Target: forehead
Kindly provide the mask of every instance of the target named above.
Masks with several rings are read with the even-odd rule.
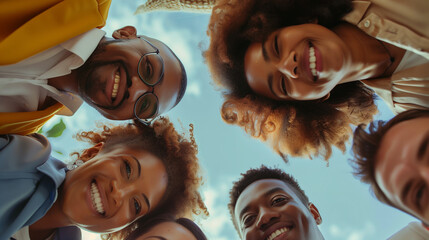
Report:
[[[173,53],[165,44],[158,40],[151,38],[145,37],[145,39],[151,42],[155,46],[159,49],[160,55],[163,59],[164,63],[164,77],[161,83],[156,86],[154,92],[158,96],[159,100],[159,113],[161,114],[166,112],[175,106],[176,102],[182,83],[182,71],[181,66],[177,57]]]
[[[269,97],[274,98],[277,97],[269,90],[268,77],[272,70],[272,66],[265,61],[263,56],[262,49],[262,43],[252,43],[246,51],[244,59],[244,68],[247,81],[252,90],[259,94]]]
[[[288,194],[290,197],[295,199],[298,198],[296,194],[293,189],[289,185],[282,181],[277,179],[263,179],[254,182],[245,188],[238,198],[235,209],[235,216],[237,221],[241,211],[245,208],[251,205],[259,206],[265,204],[264,200],[270,196],[265,195],[271,191],[269,190],[277,189],[282,192]]]
[[[155,226],[146,233],[140,236],[137,240],[139,240],[160,239],[158,238],[153,238],[154,236],[161,237],[162,237],[169,240],[178,240],[187,239],[191,240],[196,239],[193,235],[188,229],[181,225],[175,222],[164,222]]]
[[[405,182],[404,174],[408,176],[412,175],[412,166],[417,160],[417,154],[419,146],[424,137],[429,133],[429,117],[422,117],[405,121],[397,124],[387,131],[385,135],[382,139],[378,150],[376,156],[375,171],[375,175],[377,183],[389,199],[393,200],[393,195],[397,197],[393,188],[400,189],[397,180],[403,180],[401,183]]]

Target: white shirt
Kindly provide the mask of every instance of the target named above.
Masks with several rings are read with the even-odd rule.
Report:
[[[389,240],[425,240],[429,239],[429,230],[428,230],[423,227],[421,222],[411,222],[405,227],[390,237]]]
[[[49,49],[23,60],[15,64],[0,66],[0,112],[22,112],[37,111],[39,106],[44,103],[46,97],[50,97],[66,106],[59,114],[66,115],[72,115],[79,108],[82,103],[82,99],[80,97],[70,93],[61,91],[53,87],[48,85],[48,79],[54,77],[63,76],[71,73],[71,70],[78,68],[83,65],[95,49],[104,35],[104,31],[95,28]]]

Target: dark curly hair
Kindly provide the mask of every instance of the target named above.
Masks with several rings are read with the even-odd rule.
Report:
[[[226,123],[240,126],[251,136],[265,142],[269,134],[277,130],[281,129],[281,135],[271,146],[276,153],[277,153],[287,162],[287,155],[294,156],[303,156],[311,158],[321,156],[327,161],[331,155],[333,145],[344,152],[346,148],[345,145],[352,133],[351,124],[356,125],[363,123],[369,123],[377,110],[375,104],[362,105],[358,102],[360,98],[372,97],[373,92],[368,90],[354,96],[346,93],[350,85],[343,84],[338,88],[333,90],[333,94],[342,95],[341,99],[351,97],[347,101],[342,101],[338,99],[328,99],[326,102],[308,101],[281,102],[269,99],[256,95],[249,95],[243,98],[239,98],[229,95],[225,96],[225,101],[221,108],[221,116]]]
[[[341,18],[353,9],[351,0],[340,0],[336,1],[326,0],[272,0],[268,1],[260,0],[219,0],[214,7],[207,32],[211,39],[209,48],[204,54],[215,84],[223,93],[225,101],[221,111],[223,119],[228,123],[243,126],[243,122],[250,121],[238,119],[233,120],[225,114],[225,106],[232,100],[249,98],[254,99],[254,104],[259,104],[258,109],[268,105],[272,110],[279,108],[292,108],[299,117],[299,121],[306,123],[302,130],[302,142],[297,143],[295,148],[282,153],[275,149],[285,160],[285,153],[294,156],[314,156],[321,155],[327,160],[331,154],[333,145],[345,152],[345,143],[349,138],[352,132],[350,124],[357,125],[362,123],[366,124],[370,122],[377,111],[374,101],[376,97],[373,91],[360,82],[356,81],[337,85],[330,93],[329,99],[323,102],[319,101],[275,101],[261,97],[254,93],[248,85],[244,71],[244,54],[251,43],[264,41],[269,34],[279,28],[316,21],[326,27],[333,27],[341,22]],[[317,127],[322,127],[316,130],[316,134],[311,135],[311,131]],[[317,110],[324,109],[324,113]],[[260,120],[265,116],[258,116]],[[249,111],[243,108],[242,112]]]
[[[218,0],[215,7],[213,9],[207,32],[210,38],[210,45],[208,50],[204,54],[213,78],[216,84],[238,97],[242,97],[252,92],[247,83],[244,72],[244,60],[245,52],[252,42],[263,42],[271,32],[283,27],[307,23],[317,20],[318,24],[330,28],[340,23],[342,17],[348,13],[353,9],[351,0],[272,0],[268,1],[264,0]]]
[[[304,191],[300,187],[298,183],[292,176],[277,168],[271,168],[261,165],[261,167],[254,169],[250,169],[244,173],[241,174],[242,177],[237,181],[233,183],[233,186],[230,192],[230,201],[228,205],[232,221],[237,231],[239,232],[239,228],[237,223],[235,220],[235,207],[238,199],[242,192],[250,185],[254,182],[259,180],[266,179],[276,179],[282,181],[292,188],[295,192],[304,205],[306,206],[310,203],[308,198]]]
[[[152,123],[149,127],[136,120],[131,124],[110,126],[104,125],[102,131],[91,131],[79,133],[76,137],[79,140],[88,142],[94,145],[100,143],[105,143],[101,152],[110,150],[116,146],[126,144],[126,146],[135,149],[142,149],[150,152],[162,160],[165,165],[168,177],[168,185],[165,193],[158,206],[148,214],[139,219],[143,220],[159,214],[167,213],[176,217],[185,216],[193,213],[197,215],[203,213],[208,216],[208,211],[198,190],[199,187],[202,183],[202,179],[199,173],[199,165],[197,155],[198,151],[197,146],[193,137],[193,128],[191,124],[190,139],[178,133],[171,122],[166,118],[160,118]],[[121,231],[104,236],[104,238],[114,238],[123,239],[134,226],[131,225]],[[79,158],[85,161],[79,153],[74,153]]]
[[[165,215],[160,215],[150,219],[146,219],[146,221],[141,221],[134,231],[125,239],[128,240],[132,240],[136,239],[149,231],[154,227],[159,224],[166,222],[173,222],[177,223],[181,225],[187,229],[194,235],[197,240],[207,240],[207,238],[203,232],[199,227],[197,224],[196,224],[191,220],[187,218],[180,218],[176,219],[174,216],[167,214],[163,214]]]
[[[353,139],[353,147],[354,159],[350,159],[350,163],[354,169],[354,175],[360,179],[364,183],[370,184],[370,189],[378,200],[389,205],[397,208],[385,195],[377,183],[375,176],[375,168],[376,156],[382,140],[386,133],[395,125],[402,122],[422,117],[429,117],[429,110],[415,110],[406,111],[399,114],[387,122],[383,121],[375,121],[370,124],[368,131],[368,134],[365,130],[365,126],[361,125],[356,128]]]

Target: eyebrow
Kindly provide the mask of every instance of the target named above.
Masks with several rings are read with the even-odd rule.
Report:
[[[137,165],[138,169],[138,178],[140,177],[141,173],[141,167],[140,163],[136,157],[132,155],[130,155],[135,161]],[[145,195],[147,194],[142,193],[142,195],[148,207],[148,213],[150,209],[151,208],[150,203],[147,196]]]
[[[283,191],[284,190],[280,187],[276,187],[274,188],[273,188],[265,192],[262,196],[262,197],[266,197],[274,193],[279,191]],[[250,207],[248,204],[240,213],[239,218],[241,222],[242,217],[250,208]]]
[[[140,163],[136,157],[132,155],[130,155],[135,161],[137,165],[138,169],[138,177],[140,177],[141,173],[141,167]]]
[[[417,158],[420,162],[423,158],[425,153],[428,148],[429,142],[429,131],[425,136],[418,149],[417,156]]]

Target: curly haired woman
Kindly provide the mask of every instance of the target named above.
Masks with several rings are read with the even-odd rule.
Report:
[[[228,1],[220,0],[214,9],[209,26],[208,33],[211,38],[210,46],[205,55],[214,80],[224,91],[226,102],[231,98],[240,99],[248,95],[258,95],[293,108],[298,112],[304,111],[302,107],[310,108],[314,105],[322,104],[331,109],[343,112],[342,119],[344,126],[357,123],[349,119],[358,116],[368,116],[359,123],[369,123],[375,111],[373,90],[388,103],[396,113],[412,108],[429,108],[429,71],[429,27],[425,18],[425,11],[429,9],[429,4],[423,0],[413,0],[414,5],[400,1],[353,1],[347,0],[333,1],[295,0],[281,1],[266,1],[260,0]],[[336,121],[338,116],[333,116],[324,123],[325,129],[321,132],[336,132],[335,126],[330,126],[330,121]],[[338,135],[325,143],[334,145],[345,137]],[[308,140],[303,146],[304,149],[312,141]],[[311,143],[317,147],[326,144]],[[319,121],[313,118],[307,121]]]
[[[167,212],[174,215],[182,215],[191,211],[206,210],[197,189],[202,182],[198,172],[199,168],[196,143],[177,133],[168,119],[158,119],[150,127],[137,123],[112,127],[104,126],[102,131],[84,132],[78,135],[78,139],[88,141],[92,146],[80,153],[75,153],[82,164],[75,168],[67,169],[64,163],[49,156],[51,150],[48,140],[41,135],[35,134],[26,136],[12,135],[0,135],[0,191],[8,194],[2,194],[0,216],[0,239],[9,239],[12,235],[16,239],[46,239],[54,236],[60,239],[79,239],[78,227],[95,232],[106,233],[119,231],[128,232],[126,227],[140,218],[161,212]]]

